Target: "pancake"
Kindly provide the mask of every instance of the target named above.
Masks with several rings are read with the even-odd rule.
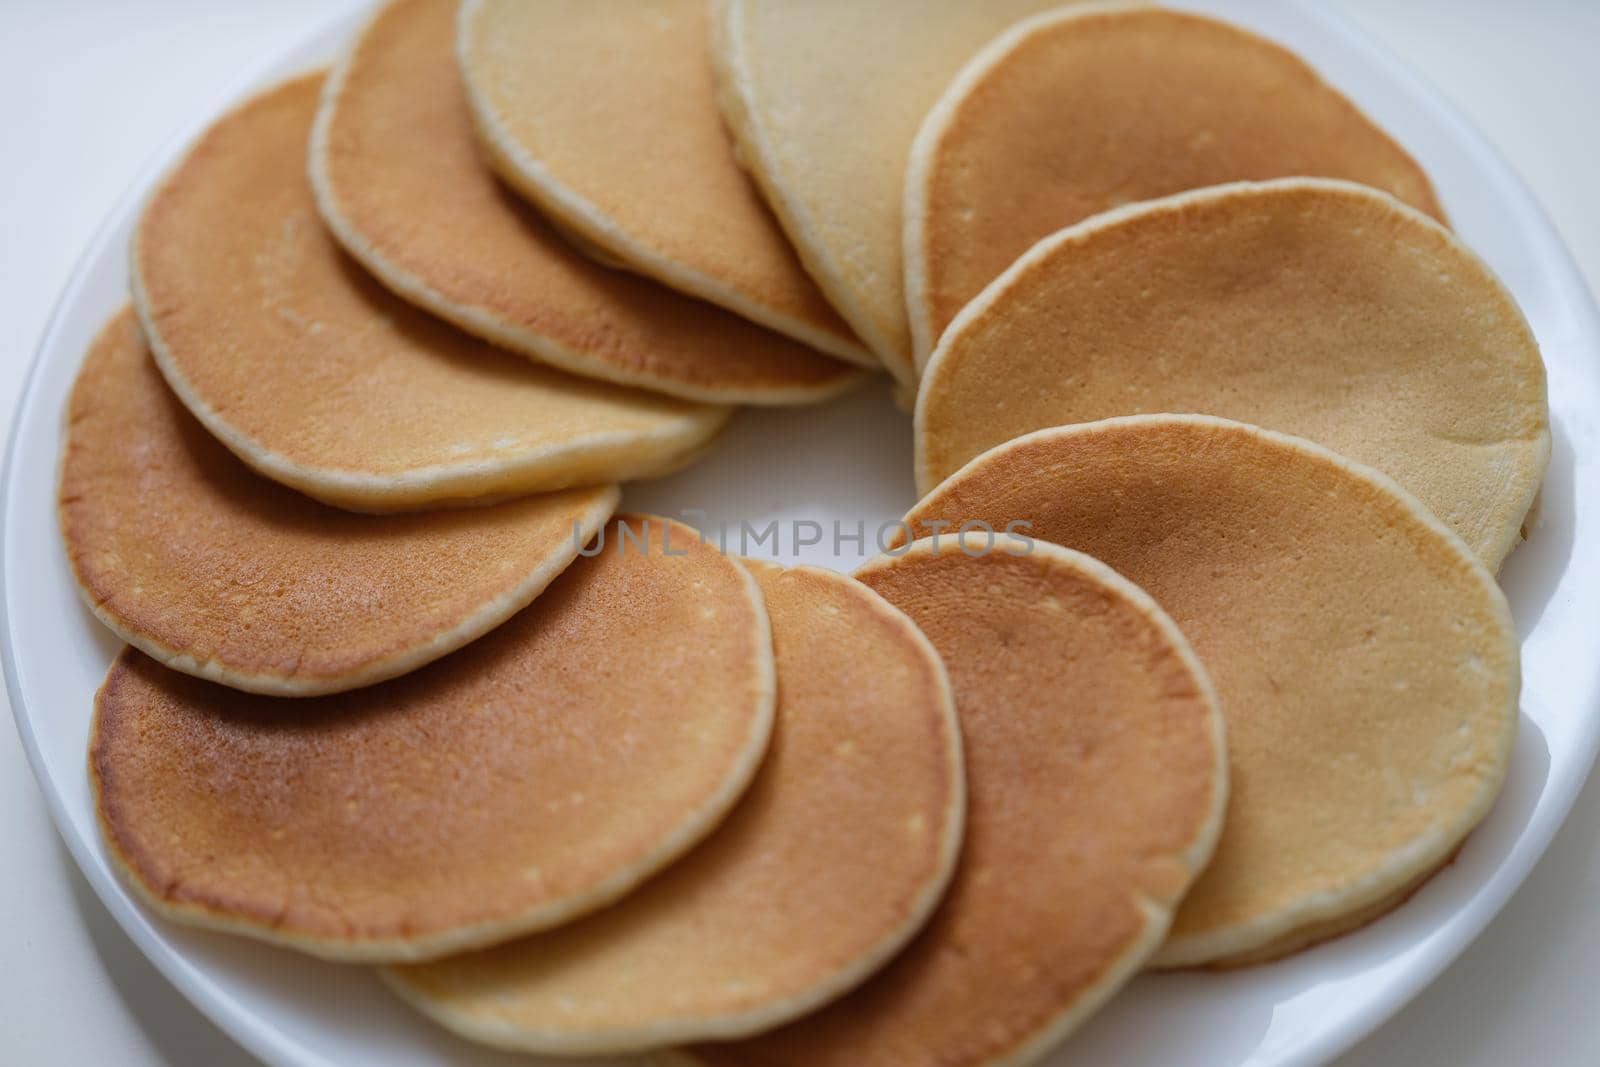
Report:
[[[799,405],[835,396],[861,379],[858,371],[705,303],[680,296],[629,274],[605,268],[573,248],[546,220],[498,181],[480,154],[454,51],[456,5],[449,0],[402,0],[379,9],[329,82],[312,139],[311,178],[323,217],[344,248],[395,293],[480,338],[568,372],[702,402]]]
[[[833,356],[870,367],[877,365],[813,283],[747,174],[740,167],[720,116],[710,61],[710,9],[707,0],[634,0],[623,5],[572,0],[467,0],[458,25],[461,68],[483,146],[498,173],[543,211],[613,261],[689,295],[706,300]]]
[[[1133,416],[1035,432],[985,453],[919,503],[905,519],[914,532],[930,521],[1032,522],[1027,534],[1089,552],[1144,588],[1174,617],[1211,673],[1227,717],[1233,792],[1216,856],[1181,906],[1159,964],[1249,963],[1297,947],[1309,931],[1323,939],[1369,921],[1447,860],[1489,808],[1503,780],[1515,734],[1520,673],[1518,641],[1506,602],[1489,570],[1453,532],[1388,477],[1307,441],[1211,416]]]
[[[1161,942],[1175,903],[1212,852],[1227,791],[1221,719],[1209,682],[1182,635],[1148,596],[1095,560],[1039,541],[1028,554],[967,555],[955,535],[919,541],[899,558],[879,557],[857,573],[860,579],[907,612],[937,648],[949,672],[965,740],[970,805],[965,849],[949,892],[925,930],[884,971],[831,1007],[769,1034],[737,1044],[695,1046],[686,1058],[709,1067],[869,1067],[1021,1065],[1042,1056],[1127,981]]]
[[[964,305],[1040,238],[1095,214],[1127,204],[1227,182],[1294,176],[1336,177],[1375,186],[1444,222],[1444,217],[1428,178],[1414,159],[1296,55],[1276,43],[1217,19],[1158,7],[1098,5],[1051,11],[1013,26],[969,62],[927,116],[913,145],[905,192],[906,292],[918,368],[925,364],[940,335]]]
[[[721,820],[757,770],[771,729],[775,695],[770,634],[758,587],[744,570],[680,524],[634,516],[617,521],[649,548],[612,536],[562,574],[528,609],[464,650],[402,678],[339,696],[287,702],[242,694],[172,671],[131,650],[115,661],[97,700],[88,759],[108,854],[142,896],[167,918],[255,937],[336,960],[409,961],[484,946],[557,924],[612,901],[692,846]]]
[[[374,518],[329,508],[253,474],[201,427],[173,396],[155,367],[131,310],[124,310],[106,326],[88,353],[71,398],[59,491],[60,517],[68,558],[90,609],[119,636],[169,667],[239,689],[287,697],[348,690],[402,674],[471,642],[526,606],[573,560],[615,509],[620,494],[615,486],[568,490],[489,507]]]
[[[876,970],[924,924],[948,882],[960,845],[964,801],[960,738],[947,678],[937,654],[910,620],[858,582],[830,571],[752,563],[771,616],[778,682],[777,728],[764,766],[737,809],[707,842],[623,901],[578,923],[482,952],[390,970],[385,976],[403,997],[440,1023],[469,1038],[520,1050],[575,1055],[635,1051],[688,1041],[740,1037],[793,1019],[835,997]]]
[[[1515,302],[1483,263],[1441,226],[1384,195],[1350,183],[1314,179],[1286,179],[1197,191],[1100,216],[1040,242],[969,306],[947,332],[923,379],[916,416],[917,479],[923,493],[989,447],[1037,429],[1137,413],[1204,412],[1301,435],[1391,476],[1428,506],[1495,569],[1516,544],[1549,462],[1550,432],[1544,368],[1536,342]]]
[[[535,366],[459,332],[391,296],[343,255],[322,227],[305,175],[306,143],[323,79],[312,75],[286,83],[243,104],[217,122],[160,185],[146,208],[133,244],[134,301],[159,364],[171,387],[205,427],[258,472],[326,502],[361,511],[390,511],[658,475],[673,470],[705,449],[729,411],[577,378]]]
[[[804,5],[776,0],[719,0],[714,19],[713,53],[723,111],[740,153],[810,273],[856,334],[903,384],[915,382],[903,284],[902,204],[910,149],[921,122],[963,64],[1000,31],[1021,17],[1059,6],[1060,0],[872,0],[812,0]]]

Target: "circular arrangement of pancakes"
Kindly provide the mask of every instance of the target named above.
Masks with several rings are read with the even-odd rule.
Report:
[[[1164,937],[1175,904],[1207,860],[1216,841],[1227,790],[1222,721],[1210,683],[1181,633],[1147,595],[1094,559],[1039,541],[1024,555],[1000,550],[969,556],[957,536],[920,540],[901,556],[870,562],[857,576],[912,618],[937,648],[949,673],[965,738],[970,809],[964,855],[944,903],[912,945],[871,981],[824,1011],[745,1043],[697,1046],[689,1057],[707,1067],[896,1067],[911,1063],[971,1067],[1028,1062],[1053,1046],[1135,973]]]
[[[860,372],[726,312],[593,262],[497,180],[474,142],[473,121],[454,55],[456,5],[450,0],[397,0],[379,10],[330,80],[313,138],[311,174],[322,214],[345,249],[395,293],[473,334],[569,372],[702,402],[756,404],[807,404],[835,395],[857,382]]]
[[[1309,178],[1229,185],[1164,199],[1088,221],[1037,244],[967,308],[947,332],[923,379],[916,415],[917,479],[923,493],[993,445],[1040,428],[1140,413],[1195,412],[1219,415],[1302,436],[1384,471],[1423,501],[1495,569],[1518,541],[1549,461],[1550,439],[1544,368],[1537,345],[1516,303],[1483,263],[1441,226],[1380,193],[1347,183]]]
[[[575,558],[613,511],[619,496],[616,486],[569,490],[478,508],[374,518],[331,508],[252,474],[192,418],[165,386],[130,310],[110,321],[90,350],[72,395],[59,492],[61,523],[69,560],[92,611],[120,637],[172,668],[238,688],[285,697],[348,690],[399,675],[463,646],[523,608]]]
[[[406,999],[451,1029],[491,1044],[544,1053],[596,1054],[740,1037],[787,1022],[837,996],[878,968],[924,924],[947,884],[960,844],[964,800],[960,737],[944,666],[919,629],[860,583],[832,572],[753,563],[771,617],[779,693],[776,730],[761,771],[734,814],[698,849],[623,901],[572,925],[476,953],[392,969],[386,977]]]
[[[905,519],[913,534],[932,522],[1030,522],[1029,535],[1090,553],[1142,587],[1177,621],[1214,680],[1227,719],[1232,793],[1216,856],[1182,904],[1159,962],[1170,966],[1268,959],[1365,922],[1445,862],[1488,809],[1504,777],[1517,723],[1519,648],[1508,606],[1490,571],[1455,534],[1390,479],[1310,442],[1207,416],[1139,416],[1035,432],[985,453],[919,503]]]
[[[112,663],[94,704],[87,769],[107,861],[158,917],[373,965],[397,996],[445,1029],[484,1045],[545,1056],[644,1056],[698,1067],[1023,1067],[1045,1056],[1145,968],[1260,965],[1381,918],[1420,889],[1484,819],[1507,774],[1519,714],[1520,646],[1494,571],[1528,529],[1551,451],[1551,422],[1538,344],[1510,293],[1447,226],[1427,173],[1391,138],[1291,52],[1240,27],[1140,3],[1059,0],[383,0],[335,68],[265,90],[205,129],[155,188],[133,235],[130,308],[114,313],[90,347],[66,409],[57,509],[68,563],[92,614],[130,645]],[[678,470],[712,449],[735,404],[799,405],[833,398],[882,365],[908,410],[921,500],[900,524],[868,522],[763,472],[750,491],[755,513],[722,517],[720,534],[666,519],[615,516],[624,483]],[[855,576],[728,555],[728,518],[742,522],[739,551],[883,551]],[[790,427],[793,451],[816,445],[816,427]]]
[[[739,151],[808,270],[858,336],[903,384],[915,382],[903,280],[902,204],[910,149],[925,115],[969,57],[1015,20],[1059,5],[1059,0],[811,0],[803,5],[776,0],[716,0],[713,55],[724,113]]]
[[[486,151],[506,180],[604,257],[842,359],[876,366],[812,281],[736,157],[722,124],[709,57],[711,8],[708,0],[634,0],[620,5],[585,0],[468,0],[459,14],[461,70]]]
[[[723,818],[757,770],[773,723],[774,669],[764,604],[750,574],[682,526],[659,518],[619,518],[603,550],[570,566],[529,608],[472,645],[411,675],[351,693],[289,702],[244,694],[172,671],[129,649],[115,662],[97,699],[89,765],[101,824],[113,858],[142,896],[170,918],[249,935],[337,960],[417,960],[476,947],[560,923],[611,901],[694,845]]]
[[[907,301],[919,370],[942,333],[961,308],[1040,238],[1105,210],[1205,186],[1290,176],[1341,178],[1374,186],[1443,221],[1443,215],[1426,174],[1407,153],[1292,52],[1251,32],[1199,15],[1152,6],[1071,6],[1026,20],[1000,36],[969,62],[928,115],[913,146],[905,193]]]

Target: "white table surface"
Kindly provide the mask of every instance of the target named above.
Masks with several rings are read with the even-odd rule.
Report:
[[[149,153],[196,116],[258,59],[285,48],[326,11],[358,0],[5,0],[0,5],[0,421],[7,428],[24,371],[57,293],[87,239]],[[24,1065],[111,1063],[133,1067],[175,1064],[233,1067],[254,1062],[185,1002],[143,958],[101,907],[58,840],[24,759],[0,691],[0,1063]],[[1530,183],[1594,284],[1600,275],[1600,0],[1331,0],[1432,80],[1473,119]],[[1573,815],[1525,886],[1474,947],[1418,1000],[1341,1062],[1350,1067],[1397,1064],[1466,1067],[1527,1063],[1564,1067],[1594,1064],[1600,1039],[1595,993],[1600,987],[1600,782],[1598,775],[1579,798]]]

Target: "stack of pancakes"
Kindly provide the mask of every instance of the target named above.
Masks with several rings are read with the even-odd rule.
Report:
[[[988,1067],[1041,1057],[1143,968],[1261,964],[1356,928],[1395,908],[1451,858],[1500,791],[1517,722],[1520,647],[1494,571],[1525,534],[1550,451],[1543,362],[1524,318],[1490,270],[1450,232],[1428,176],[1404,150],[1287,49],[1219,21],[1139,4],[857,0],[391,0],[375,13],[335,70],[291,80],[237,106],[201,136],[150,197],[132,247],[132,300],[91,346],[70,401],[58,500],[65,548],[89,606],[126,643],[97,698],[88,767],[110,860],[158,913],[344,962],[377,964],[397,995],[457,1034],[503,1047],[556,1054],[648,1053],[705,1067]],[[617,513],[621,482],[669,474],[708,452],[735,406],[822,403],[877,368],[912,396],[919,500],[892,545],[853,576],[733,558],[678,521]]]

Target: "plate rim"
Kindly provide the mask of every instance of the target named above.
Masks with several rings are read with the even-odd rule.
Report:
[[[0,595],[0,662],[14,722],[32,777],[44,798],[54,829],[96,897],[143,956],[205,1017],[250,1054],[275,1067],[337,1067],[324,1056],[285,1035],[256,1012],[235,1003],[186,955],[150,934],[148,919],[114,878],[101,871],[87,839],[72,832],[65,796],[48,770],[17,674],[9,595]],[[55,348],[86,283],[90,264],[100,261],[120,224],[201,129],[219,113],[295,65],[292,57],[341,31],[353,32],[370,14],[370,4],[312,20],[294,44],[252,63],[222,94],[184,115],[144,159],[123,191],[112,200],[70,270],[31,355],[7,433],[0,492],[0,577],[9,554],[12,499],[16,491],[16,458],[25,412],[36,405],[46,353]],[[1495,182],[1517,190],[1535,227],[1524,232],[1524,241],[1545,250],[1540,256],[1566,292],[1577,295],[1570,309],[1589,335],[1600,339],[1600,304],[1540,201],[1498,148],[1428,79],[1349,17],[1307,0],[1288,0],[1297,17],[1370,61],[1409,92]],[[1392,996],[1363,1005],[1340,1027],[1317,1036],[1280,1061],[1284,1066],[1324,1062],[1345,1053],[1404,1008],[1472,945],[1518,891],[1565,822],[1600,753],[1600,705],[1577,709],[1583,719],[1574,756],[1582,772],[1553,794],[1550,806],[1559,816],[1520,836],[1530,854],[1523,869],[1505,878],[1488,900],[1461,924],[1456,937],[1408,970]]]

